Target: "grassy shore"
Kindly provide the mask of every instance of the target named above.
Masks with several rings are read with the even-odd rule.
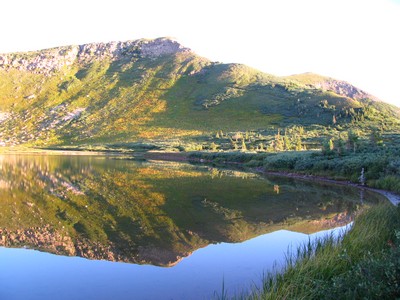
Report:
[[[357,217],[351,230],[338,237],[330,236],[302,246],[294,253],[288,255],[285,267],[281,270],[266,274],[262,286],[254,290],[250,295],[237,297],[241,299],[374,299],[397,299],[400,295],[400,208],[388,202],[364,210]],[[257,169],[264,172],[272,171],[288,176],[303,174],[312,175],[305,177],[320,180],[320,176],[334,180],[341,180],[348,185],[350,181],[358,183],[359,170],[365,165],[370,171],[367,180],[367,185],[374,187],[387,189],[398,193],[400,179],[396,170],[389,170],[393,163],[370,155],[365,157],[361,154],[350,155],[337,159],[307,152],[268,154],[243,153],[239,152],[227,153],[197,152],[190,155],[191,160],[227,166],[239,166],[252,169]],[[396,203],[399,197],[395,194],[387,193],[388,199]],[[385,187],[379,184],[388,182],[388,177],[391,181]],[[372,177],[372,170],[376,171],[381,170]],[[329,165],[333,168],[327,168],[319,167]],[[394,201],[389,197],[395,197]],[[394,172],[388,175],[389,171]],[[221,298],[226,298],[223,294]]]
[[[350,181],[354,183],[360,183],[361,170],[364,169],[364,173],[366,185],[373,188],[381,189],[400,193],[400,152],[394,150],[387,153],[382,151],[376,152],[349,153],[342,156],[323,155],[320,151],[293,151],[273,153],[226,152],[193,152],[189,154],[189,159],[193,161],[202,161],[222,166],[233,165],[239,165],[253,169],[257,169],[261,171],[268,171],[300,174],[318,176],[335,180],[344,181]]]
[[[277,273],[269,273],[265,278],[264,283],[260,290],[255,290],[247,299],[394,299],[400,295],[400,208],[395,208],[390,204],[382,204],[364,211],[357,217],[352,229],[346,234],[340,237],[329,236],[324,239],[304,245],[294,254],[288,257],[284,270]]]

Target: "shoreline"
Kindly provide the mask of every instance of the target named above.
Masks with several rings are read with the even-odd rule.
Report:
[[[208,164],[213,163],[213,161],[202,159],[191,159],[188,152],[175,152],[153,151],[134,153],[133,152],[127,153],[119,151],[112,152],[79,150],[70,150],[42,149],[28,148],[12,149],[8,148],[4,153],[0,151],[0,155],[62,155],[66,155],[87,156],[91,155],[108,156],[119,156],[139,154],[140,157],[147,160],[154,160],[184,162],[188,163],[193,162],[204,164]],[[398,206],[400,203],[400,195],[397,194],[390,191],[377,189],[347,181],[336,180],[325,177],[313,175],[305,175],[305,174],[282,171],[270,171],[259,168],[245,168],[250,172],[263,174],[266,175],[278,176],[300,180],[322,182],[353,187],[379,193],[388,199],[394,206]],[[225,162],[223,165],[229,168],[229,166],[240,166],[244,163],[236,162]]]
[[[338,185],[349,186],[361,189],[378,193],[386,197],[392,204],[396,206],[400,204],[400,195],[386,190],[382,190],[360,185],[349,181],[343,181],[335,180],[324,177],[312,175],[307,175],[295,173],[287,172],[279,172],[271,171],[261,170],[257,172],[268,175],[280,176],[289,178],[293,178],[299,180],[311,181],[324,182],[333,184]]]
[[[265,170],[261,168],[245,168],[249,171],[255,173],[260,173],[265,175],[280,176],[288,178],[293,178],[299,180],[322,182],[334,184],[339,185],[349,186],[374,192],[378,193],[382,195],[388,199],[394,206],[398,206],[400,203],[400,195],[386,190],[382,190],[360,185],[349,181],[344,181],[336,180],[325,177],[313,175],[308,175],[297,173],[281,171],[271,171]],[[213,161],[204,160],[200,159],[189,159],[189,153],[175,152],[146,152],[143,157],[147,159],[168,161],[187,162],[194,162],[206,164],[209,163],[213,163]],[[230,164],[232,166],[244,165],[239,162],[226,162],[222,165],[224,165],[229,168]]]
[[[4,149],[0,148],[0,155],[74,155],[78,156],[99,155],[119,156],[121,155],[132,154],[130,153],[125,153],[121,151],[110,151],[92,150],[94,151],[88,150],[78,150],[80,149],[74,150],[55,149],[35,148],[15,148],[17,149],[9,148]]]

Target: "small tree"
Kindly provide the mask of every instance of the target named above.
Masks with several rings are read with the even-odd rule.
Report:
[[[348,132],[348,136],[347,147],[350,151],[352,148],[353,152],[356,152],[356,150],[358,146],[359,138],[359,133],[351,130],[349,131]]]
[[[267,152],[274,152],[275,150],[275,145],[274,141],[271,141],[268,145],[266,149]]]
[[[284,139],[283,137],[284,149],[287,151],[292,150],[292,144],[290,139],[285,133]]]
[[[336,150],[339,155],[343,155],[345,151],[345,143],[344,141],[340,136],[337,142],[337,145]]]
[[[333,151],[334,147],[334,144],[333,139],[330,139],[329,142],[329,150],[332,151]]]
[[[324,155],[328,155],[332,154],[334,147],[334,143],[332,138],[329,138],[331,139],[325,141],[322,146],[322,151]]]
[[[243,151],[247,151],[247,148],[244,137],[242,140],[241,150]]]
[[[295,138],[295,149],[296,151],[300,151],[303,150],[302,141],[301,142],[301,137],[297,135]]]
[[[218,145],[213,142],[212,142],[210,146],[210,148],[212,151],[216,151],[218,147]]]
[[[375,128],[376,129],[373,129],[369,137],[370,141],[370,143],[374,146],[382,146],[383,144],[383,138],[381,132]]]
[[[280,130],[278,130],[278,132],[276,136],[275,137],[274,146],[274,150],[278,152],[278,151],[282,151],[284,148],[284,143],[282,138],[280,134]]]
[[[304,134],[304,127],[300,126],[298,128],[298,133],[300,137]]]

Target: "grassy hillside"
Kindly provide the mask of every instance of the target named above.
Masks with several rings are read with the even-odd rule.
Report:
[[[21,144],[32,146],[43,146],[89,144],[101,144],[168,141],[194,141],[208,137],[218,131],[235,132],[274,130],[292,125],[334,127],[341,129],[362,122],[362,127],[368,130],[381,127],[396,128],[399,124],[399,109],[382,102],[374,101],[373,97],[353,87],[349,84],[312,74],[284,77],[278,77],[260,72],[243,65],[214,63],[189,51],[181,51],[177,43],[167,39],[160,39],[152,41],[141,41],[127,42],[115,51],[115,44],[92,44],[75,47],[63,47],[35,52],[0,55],[0,145],[7,146]]]

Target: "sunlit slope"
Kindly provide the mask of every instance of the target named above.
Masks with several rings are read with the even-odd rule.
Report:
[[[232,131],[261,129],[270,126],[285,126],[293,124],[309,125],[316,124],[325,125],[346,124],[362,116],[371,122],[397,122],[399,112],[397,108],[375,100],[372,96],[349,85],[331,84],[331,79],[312,74],[283,77],[269,75],[243,65],[214,63],[197,55],[188,49],[169,39],[158,39],[127,42],[64,47],[34,52],[0,55],[0,144],[5,145],[25,144],[32,145],[58,145],[62,144],[123,142],[152,139],[167,139],[173,137],[193,137],[220,130]]]

